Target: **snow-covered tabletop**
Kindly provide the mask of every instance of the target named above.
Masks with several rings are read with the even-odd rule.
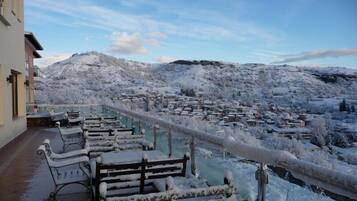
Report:
[[[145,154],[147,158],[149,161],[154,160],[159,160],[166,159],[169,157],[161,152],[156,150],[152,150],[150,151],[127,151],[109,152],[101,154],[101,160],[102,164],[106,164],[106,165],[110,164],[114,164],[131,163],[141,162],[144,154]]]

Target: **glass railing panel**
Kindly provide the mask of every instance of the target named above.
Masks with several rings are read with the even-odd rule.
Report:
[[[229,154],[224,152],[222,147],[210,144],[206,141],[195,139],[195,165],[198,178],[206,180],[209,185],[218,185],[223,183],[224,175],[226,171],[231,171],[238,191],[237,198],[241,200],[255,201],[258,193],[258,183],[255,176],[259,164],[253,161],[249,161]],[[285,178],[277,175],[285,175],[281,171],[270,167],[267,170],[269,181],[266,187],[265,200],[270,201],[300,201],[311,200],[324,201],[333,200],[319,192],[314,192],[315,187],[311,188],[307,185],[290,180],[287,173]],[[51,111],[55,112],[80,111],[83,116],[115,116],[120,120],[123,125],[129,128],[134,127],[138,134],[139,129],[145,129],[145,138],[150,142],[154,142],[153,125],[147,122],[140,122],[137,120],[132,121],[132,118],[124,115],[114,108],[105,106],[95,105],[37,105],[38,112],[47,112]],[[191,143],[192,137],[178,133],[173,130],[171,132],[172,157],[181,157],[187,152],[191,152]],[[165,154],[169,154],[169,137],[167,129],[161,128],[157,130],[156,150],[158,150]],[[191,157],[187,165],[187,175],[192,173],[191,165],[193,161]]]

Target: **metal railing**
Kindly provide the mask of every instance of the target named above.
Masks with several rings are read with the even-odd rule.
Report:
[[[354,175],[350,175],[323,167],[310,162],[298,159],[293,155],[286,151],[271,150],[264,148],[251,146],[235,140],[234,138],[226,139],[207,132],[199,131],[178,125],[168,121],[154,117],[144,112],[139,113],[137,112],[118,107],[103,105],[103,111],[108,110],[113,110],[118,112],[122,115],[153,125],[156,125],[169,131],[186,135],[192,137],[193,141],[197,139],[219,146],[223,149],[230,153],[243,158],[261,163],[261,165],[257,171],[258,189],[259,195],[257,196],[259,201],[264,200],[264,190],[267,182],[266,175],[264,168],[265,164],[277,167],[280,167],[290,172],[293,176],[302,180],[306,183],[320,187],[336,194],[345,196],[353,199],[357,199],[357,177]]]
[[[121,117],[125,117],[127,125],[133,126],[134,121],[139,122],[139,127],[143,124],[151,125],[153,130],[154,147],[156,148],[156,133],[158,129],[167,131],[169,146],[171,142],[171,132],[182,134],[187,136],[192,140],[190,141],[191,167],[192,174],[196,175],[195,152],[195,141],[199,140],[219,147],[223,150],[239,157],[254,161],[260,164],[256,172],[256,177],[258,185],[258,191],[257,200],[261,201],[265,200],[265,191],[268,180],[266,169],[266,165],[269,165],[282,168],[291,173],[294,177],[298,178],[306,183],[320,187],[336,194],[351,198],[352,199],[357,199],[357,177],[354,175],[350,175],[323,167],[309,162],[298,159],[293,155],[285,151],[270,150],[262,147],[254,147],[238,141],[233,138],[224,138],[208,132],[200,131],[175,124],[166,120],[160,119],[144,112],[136,112],[119,107],[104,105],[98,105],[95,104],[91,105],[36,105],[43,110],[52,110],[50,109],[65,110],[91,111],[95,113],[99,111],[99,113],[114,112]],[[172,153],[171,146],[169,152]]]

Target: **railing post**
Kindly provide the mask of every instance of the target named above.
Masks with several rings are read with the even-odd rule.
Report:
[[[153,129],[153,136],[154,140],[153,138],[154,143],[153,141],[155,151],[157,148],[157,130],[159,129],[159,125],[158,124],[154,124]]]
[[[172,155],[172,137],[171,128],[169,128],[168,133],[168,143],[169,153],[169,157],[173,156]]]
[[[268,185],[268,180],[267,167],[264,163],[260,163],[260,164],[255,174],[256,179],[258,183],[258,190],[257,201],[265,201],[266,185],[267,183]]]
[[[190,143],[190,150],[191,166],[191,173],[195,176],[197,176],[196,159],[195,161],[195,138],[192,136]]]

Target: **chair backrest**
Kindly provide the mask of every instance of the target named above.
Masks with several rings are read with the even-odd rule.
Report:
[[[67,111],[67,114],[69,118],[78,118],[80,116],[80,112],[78,111]]]
[[[53,152],[50,144],[50,140],[49,139],[45,139],[43,142],[43,146],[44,145],[48,155],[50,156],[55,152]]]
[[[117,183],[138,181],[130,187],[129,184],[126,184],[125,188],[139,188],[139,193],[144,193],[145,180],[152,179],[166,178],[166,177],[170,176],[174,177],[179,176],[185,176],[186,174],[187,161],[189,160],[189,155],[186,153],[183,158],[171,158],[160,160],[148,160],[144,154],[141,162],[128,163],[114,164],[102,164],[100,156],[97,158],[96,165],[96,176],[95,180],[96,196],[100,195],[99,194],[99,185],[101,182],[112,183],[116,183],[116,186],[121,186]]]
[[[45,145],[40,145],[37,150],[37,154],[44,158],[45,158],[47,164],[49,168],[52,178],[55,183],[57,183],[56,176],[53,175],[57,173],[54,172],[53,166],[53,162],[54,163],[50,156],[50,154],[48,150],[46,149]]]
[[[40,145],[37,150],[37,154],[45,158],[49,167],[51,168],[55,167],[57,162],[52,159],[51,157],[51,153],[50,151],[46,149],[45,145]]]
[[[133,200],[140,201],[146,201],[149,197],[151,201],[152,200],[191,200],[192,198],[200,200],[236,200],[235,194],[237,190],[234,185],[231,172],[226,173],[224,179],[224,185],[211,186],[198,188],[193,188],[181,189],[175,185],[175,180],[171,177],[167,177],[165,183],[165,190],[160,192],[151,193],[147,194],[117,197],[118,196],[110,196],[110,200],[125,201],[129,201]],[[99,184],[100,193],[100,197],[102,201],[106,201],[108,197],[108,185],[105,181]]]

